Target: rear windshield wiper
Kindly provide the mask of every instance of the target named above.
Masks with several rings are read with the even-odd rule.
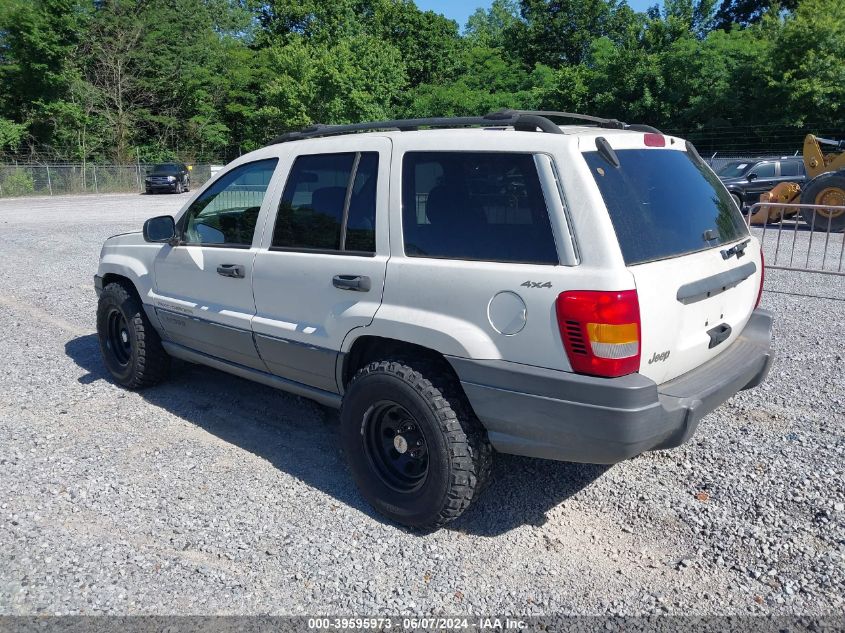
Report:
[[[739,259],[744,256],[746,248],[750,242],[750,239],[746,239],[745,241],[739,243],[728,249],[721,250],[721,254],[724,260],[726,260],[735,255]]]

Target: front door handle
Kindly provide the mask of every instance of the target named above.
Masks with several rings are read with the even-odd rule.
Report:
[[[369,277],[357,275],[335,275],[333,278],[333,283],[334,287],[345,290],[368,292],[371,288],[371,281]]]
[[[229,264],[223,264],[217,267],[217,273],[222,276],[240,279],[245,278],[245,268],[243,265]]]

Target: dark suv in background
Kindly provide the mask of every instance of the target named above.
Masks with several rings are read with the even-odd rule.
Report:
[[[156,164],[147,174],[145,178],[145,190],[147,194],[163,191],[168,191],[172,193],[180,193],[189,191],[190,187],[190,173],[188,168],[185,164],[177,162]]]
[[[717,173],[740,209],[758,202],[761,194],[769,191],[780,182],[797,182],[800,186],[806,179],[803,158],[799,156],[768,159],[737,160],[724,165]]]

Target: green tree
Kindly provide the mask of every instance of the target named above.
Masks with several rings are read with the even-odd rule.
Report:
[[[273,47],[269,50],[268,70],[273,79],[265,86],[258,114],[270,134],[309,125],[313,123],[341,123],[390,117],[392,103],[399,97],[407,82],[400,54],[396,48],[371,36],[361,35],[343,39],[333,45],[309,44],[304,37],[289,40],[287,44]]]
[[[803,125],[808,122],[826,121],[838,126],[845,123],[845,4],[839,0],[802,0],[794,14],[784,17],[772,47],[768,86],[768,96],[777,107],[773,109],[781,115],[774,119],[790,125]]]
[[[478,8],[468,19],[465,30],[466,37],[473,43],[502,49],[508,49],[507,33],[514,29],[520,20],[519,13],[519,4],[514,0],[494,0],[492,4],[488,9]]]
[[[398,49],[410,84],[414,86],[424,83],[445,81],[454,78],[458,65],[457,60],[463,47],[463,43],[459,36],[459,28],[457,23],[431,11],[421,12],[411,0],[377,0],[373,5],[368,30],[373,35]]]
[[[579,64],[585,60],[595,39],[605,37],[616,43],[622,43],[630,32],[630,24],[636,15],[627,4],[613,0],[521,0],[521,13],[523,20],[512,24],[507,30],[509,37],[525,62],[531,67],[537,62],[553,67],[558,67],[565,64]]]
[[[782,9],[793,11],[797,8],[800,0],[722,0],[715,17],[718,28],[729,29],[734,24],[745,26],[760,22],[767,13],[772,12],[776,13]]]
[[[0,115],[26,126],[35,143],[48,143],[53,129],[43,110],[46,105],[66,96],[72,80],[68,68],[85,27],[89,12],[81,1],[73,0],[5,0],[0,6]]]

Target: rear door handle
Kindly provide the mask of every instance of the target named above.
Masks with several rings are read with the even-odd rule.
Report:
[[[217,267],[217,273],[222,276],[240,279],[245,278],[245,268],[243,265],[229,264],[223,264]]]
[[[368,292],[371,288],[371,281],[368,276],[352,275],[335,275],[333,278],[333,283],[334,287],[345,290]]]

